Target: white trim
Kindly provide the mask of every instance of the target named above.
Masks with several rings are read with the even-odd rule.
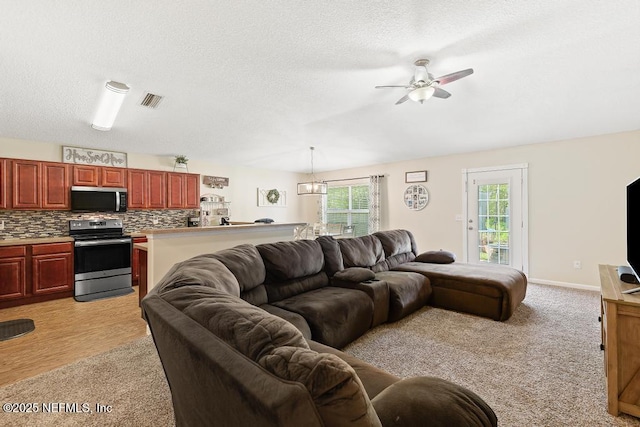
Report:
[[[599,292],[600,292],[600,287],[596,286],[581,284],[572,283],[541,279],[529,278],[528,281],[529,283],[545,285],[560,287],[569,288]]]
[[[464,174],[480,172],[501,171],[501,170],[524,169],[528,169],[528,163],[520,163],[522,164],[517,164],[498,166],[484,167],[476,168],[462,169],[462,173]]]

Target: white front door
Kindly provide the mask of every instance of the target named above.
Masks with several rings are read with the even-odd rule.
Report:
[[[509,266],[528,273],[527,192],[527,164],[501,167],[463,170],[466,212],[464,216],[465,230],[465,251],[463,261],[471,263],[489,263]]]

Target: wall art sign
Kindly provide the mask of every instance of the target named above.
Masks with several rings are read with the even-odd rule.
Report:
[[[227,177],[209,176],[203,176],[203,184],[206,185],[210,186],[212,188],[216,188],[221,189],[226,186],[229,186],[229,178]]]
[[[89,165],[104,166],[127,168],[127,154],[125,153],[107,151],[74,147],[63,146],[63,162],[68,163]]]
[[[427,172],[426,170],[424,171],[416,171],[406,172],[405,175],[405,182],[407,183],[422,182],[426,182],[427,180]]]

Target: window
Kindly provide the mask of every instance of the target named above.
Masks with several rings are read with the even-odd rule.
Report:
[[[368,234],[369,211],[369,188],[368,184],[353,184],[351,185],[337,185],[328,187],[326,199],[326,218],[323,222],[341,224],[354,227],[354,236],[362,236]]]

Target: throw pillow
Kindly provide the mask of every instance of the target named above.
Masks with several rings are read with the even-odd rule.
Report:
[[[428,251],[418,255],[415,259],[416,262],[431,263],[444,264],[453,263],[456,259],[456,255],[448,251],[440,250],[438,251]]]

